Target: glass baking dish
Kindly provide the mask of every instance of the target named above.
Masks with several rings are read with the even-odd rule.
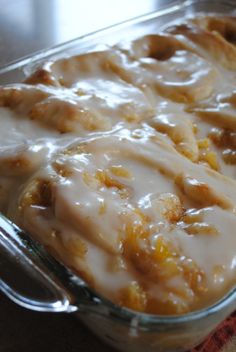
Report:
[[[102,297],[87,286],[83,281],[54,259],[36,242],[27,234],[19,229],[6,218],[0,215],[0,289],[15,302],[25,307],[38,311],[73,313],[81,320],[97,335],[107,343],[119,350],[132,352],[153,351],[179,352],[188,350],[200,343],[210,333],[236,308],[236,288],[231,291],[217,303],[205,309],[179,316],[162,316],[138,313],[116,305]],[[23,59],[0,69],[0,84],[18,82],[44,61],[90,51],[108,44],[113,44],[125,38],[130,39],[142,35],[159,31],[161,27],[174,21],[182,19],[187,16],[194,16],[201,13],[208,13],[236,15],[235,1],[217,1],[192,0],[188,1],[174,1],[167,7],[163,7],[158,11],[83,37]]]

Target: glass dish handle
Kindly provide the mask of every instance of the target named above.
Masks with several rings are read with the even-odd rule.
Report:
[[[61,284],[59,279],[52,274],[56,272],[55,268],[59,264],[51,258],[41,246],[31,239],[29,235],[20,229],[14,224],[0,214],[0,290],[16,303],[26,308],[38,311],[55,312],[71,312],[78,309],[73,303],[73,295]]]

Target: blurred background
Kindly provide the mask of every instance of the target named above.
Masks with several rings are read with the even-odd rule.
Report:
[[[0,0],[0,66],[4,65],[8,63],[37,51],[59,44],[83,35],[106,27],[119,22],[157,10],[162,6],[167,6],[172,0],[118,0],[114,1],[106,0],[88,0],[84,1],[80,0]]]

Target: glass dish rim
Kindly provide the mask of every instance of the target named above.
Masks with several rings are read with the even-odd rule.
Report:
[[[128,322],[128,323],[134,319],[138,321],[138,326],[142,327],[143,326],[149,325],[153,327],[160,325],[167,324],[165,325],[177,324],[181,325],[182,324],[196,321],[217,313],[230,306],[234,302],[236,303],[236,287],[232,288],[228,293],[214,303],[204,308],[204,307],[198,310],[183,314],[179,315],[165,315],[146,313],[141,312],[132,310],[128,308],[120,306],[117,304],[104,297],[91,288],[87,285],[83,287],[93,296],[92,298],[96,300],[99,299],[100,303],[107,307],[111,309],[112,315],[115,319],[124,322]],[[80,309],[80,304],[78,304],[78,308]],[[231,314],[234,310],[233,308]]]
[[[195,321],[217,313],[225,308],[229,307],[235,300],[236,304],[236,287],[234,287],[226,293],[223,297],[207,307],[191,312],[178,315],[166,315],[152,314],[135,311],[118,305],[98,293],[94,290],[78,276],[73,273],[72,275],[80,280],[84,284],[76,284],[87,291],[90,296],[90,300],[96,301],[108,308],[113,313],[111,317],[121,321],[123,323],[128,323],[134,319],[138,320],[138,326],[144,326],[149,325],[153,327],[157,326],[160,324],[182,324]],[[23,68],[28,65],[32,65],[36,63],[42,63],[45,58],[49,58],[86,41],[89,41],[98,37],[105,35],[110,32],[121,30],[127,27],[148,21],[156,18],[188,7],[192,5],[208,3],[218,3],[218,0],[185,0],[181,2],[178,0],[174,0],[167,5],[162,5],[159,10],[127,20],[121,22],[107,27],[81,36],[61,44],[56,45],[47,49],[41,50],[13,61],[0,67],[0,76],[8,72]],[[234,6],[235,2],[232,0],[225,0],[220,5]],[[75,304],[80,312],[80,297],[76,297],[79,299]],[[88,305],[85,300],[85,312]],[[64,269],[70,271],[70,269],[66,268]],[[214,14],[213,10],[210,14]]]
[[[0,75],[8,72],[25,66],[29,64],[33,64],[36,62],[42,62],[45,57],[50,57],[59,53],[64,50],[69,49],[75,45],[82,43],[84,41],[95,39],[97,36],[99,37],[113,31],[117,31],[129,26],[137,24],[141,22],[150,20],[158,16],[164,15],[185,7],[185,6],[198,1],[210,1],[208,0],[184,0],[181,4],[179,0],[172,0],[169,5],[162,5],[159,10],[153,11],[144,15],[140,15],[130,19],[126,20],[113,24],[101,29],[93,31],[70,40],[53,46],[48,48],[39,50],[33,53],[12,61],[8,64],[4,64],[0,66]],[[234,0],[226,0],[228,3]]]
[[[4,64],[0,66],[0,75],[4,74],[10,71],[24,67],[29,64],[33,65],[35,63],[42,63],[44,58],[50,57],[59,53],[64,50],[70,49],[76,45],[88,40],[89,41],[113,31],[117,31],[129,26],[134,25],[145,22],[170,13],[186,8],[191,5],[209,3],[213,4],[214,3],[219,4],[218,0],[184,0],[180,2],[180,0],[173,0],[168,4],[161,5],[159,9],[146,14],[137,16],[133,18],[120,22],[80,36],[72,39],[63,43],[58,44],[48,48],[37,51],[32,54],[27,55],[20,58],[12,61],[8,64]],[[234,0],[223,0],[223,5],[235,6]],[[211,11],[212,16],[215,11]]]

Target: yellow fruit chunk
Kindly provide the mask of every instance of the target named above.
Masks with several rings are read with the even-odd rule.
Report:
[[[136,311],[140,311],[141,312],[145,311],[147,301],[145,292],[143,290],[138,283],[134,281],[129,286],[125,288],[120,290],[119,295],[120,299],[119,299],[121,305]]]
[[[38,179],[34,180],[28,185],[27,190],[23,195],[20,201],[19,205],[22,210],[24,207],[28,207],[32,205],[36,205],[44,207],[48,207],[52,205],[52,182],[49,180]]]
[[[61,176],[67,178],[73,175],[73,171],[69,166],[62,164],[59,162],[54,162],[53,165],[54,170]]]
[[[176,258],[171,257],[167,257],[161,264],[161,270],[159,274],[159,277],[161,277],[167,280],[170,278],[180,274],[181,270],[181,269],[177,262]]]
[[[216,235],[218,234],[218,230],[212,225],[207,223],[201,222],[195,222],[197,223],[189,224],[185,227],[185,230],[188,234],[193,235]]]
[[[210,146],[210,140],[207,138],[203,138],[205,139],[201,139],[197,141],[197,142],[199,149],[208,149]]]
[[[86,185],[93,188],[97,188],[99,184],[98,180],[92,175],[90,174],[86,171],[84,171],[83,174],[83,180]]]
[[[217,160],[217,156],[215,152],[207,152],[205,158],[205,159],[208,163],[212,169],[217,170],[219,170],[219,165]]]
[[[198,127],[196,123],[194,123],[193,126],[193,133],[196,134],[197,134],[198,130]]]
[[[141,238],[145,238],[147,234],[147,233],[141,223],[136,224],[131,222],[128,222],[126,226],[126,238],[125,242],[132,250],[134,252],[139,250],[138,244],[138,240]]]
[[[172,293],[169,293],[165,295],[167,296],[160,299],[155,298],[157,297],[152,297],[148,298],[147,307],[146,312],[149,313],[154,314],[167,315],[182,314],[187,312],[188,308],[186,304],[185,305],[183,301],[176,301],[174,298]]]
[[[63,153],[64,155],[68,155],[69,156],[79,154],[86,153],[86,151],[85,144],[81,144],[79,145],[73,146],[64,150]]]
[[[157,239],[155,249],[153,253],[153,259],[158,262],[161,262],[172,256],[170,255],[172,255],[166,242],[162,236],[159,236]]]
[[[107,207],[104,199],[102,199],[100,200],[99,215],[101,215],[105,214]]]
[[[103,170],[98,170],[96,173],[95,177],[99,180],[101,184],[102,184],[108,188],[114,187],[115,188],[120,189],[118,190],[123,190],[124,186],[118,181],[114,179],[109,175],[107,171]]]
[[[193,291],[196,295],[199,294],[204,293],[208,290],[205,284],[205,274],[191,259],[185,258],[185,259],[181,264],[183,271],[183,275],[189,286]]]
[[[131,175],[129,171],[120,165],[116,166],[111,166],[110,169],[111,173],[115,175],[116,176],[126,178],[131,178]]]
[[[150,219],[147,215],[142,212],[140,208],[135,208],[134,211],[134,213],[140,217],[140,221],[144,222],[143,223],[143,224],[147,224],[150,220]]]
[[[228,164],[232,165],[236,164],[236,150],[235,150],[228,149],[224,150],[222,154],[223,158],[223,159],[227,165]]]
[[[187,224],[192,224],[196,222],[201,222],[203,218],[203,214],[198,210],[189,210],[191,211],[186,212],[183,217],[182,220]]]
[[[159,197],[157,201],[157,205],[159,203],[161,205],[159,210],[160,212],[168,221],[173,222],[177,222],[181,217],[183,213],[183,207],[179,198],[175,194],[169,193],[164,193],[159,196]]]
[[[219,165],[217,160],[217,156],[215,152],[209,151],[207,152],[202,154],[199,159],[202,161],[203,161],[207,162],[210,167],[214,170],[218,171],[219,169]]]
[[[222,143],[224,132],[222,129],[216,128],[212,128],[208,135],[208,136],[212,141],[215,145],[220,146],[222,145]]]
[[[80,258],[84,258],[87,252],[87,247],[86,245],[81,239],[77,238],[72,238],[63,241],[63,245],[65,246],[69,253]]]

